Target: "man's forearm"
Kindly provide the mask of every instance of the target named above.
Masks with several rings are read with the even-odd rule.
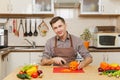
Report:
[[[88,65],[93,61],[91,57],[87,57],[83,62],[84,62],[84,67]]]
[[[41,61],[41,65],[49,65],[53,64],[53,60],[51,59],[42,59]]]
[[[79,69],[85,67],[91,63],[92,62],[92,58],[90,57],[85,58],[82,62],[80,62],[78,67]]]

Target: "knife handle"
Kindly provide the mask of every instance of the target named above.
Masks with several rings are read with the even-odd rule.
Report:
[[[60,63],[65,64],[63,60],[60,61],[62,62]]]

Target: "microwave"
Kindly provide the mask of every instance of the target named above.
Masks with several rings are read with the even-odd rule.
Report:
[[[120,33],[95,33],[93,37],[93,46],[97,48],[120,48]]]

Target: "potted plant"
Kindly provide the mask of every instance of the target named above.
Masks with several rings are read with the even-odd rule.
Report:
[[[80,36],[81,39],[84,40],[84,45],[88,50],[89,44],[89,42],[92,37],[91,33],[87,27]]]

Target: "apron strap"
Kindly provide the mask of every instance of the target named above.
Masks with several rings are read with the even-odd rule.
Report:
[[[71,34],[70,37],[71,47],[73,47],[73,44]]]
[[[69,34],[70,38],[71,47],[73,47],[73,44],[71,34],[70,36]],[[57,36],[55,36],[55,49],[57,46]]]
[[[55,36],[55,49],[57,46],[57,36]]]

